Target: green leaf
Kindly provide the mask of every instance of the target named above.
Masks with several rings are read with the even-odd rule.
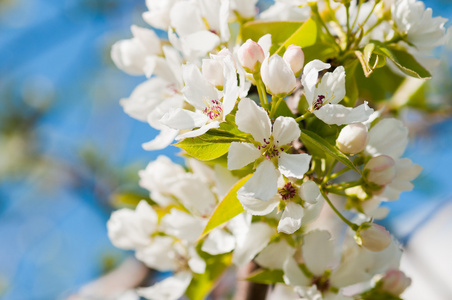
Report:
[[[272,34],[272,44],[281,44],[289,38],[300,26],[304,24],[304,22],[288,21],[251,21],[244,24],[242,30],[242,40],[245,41],[250,39],[256,42],[265,34]]]
[[[401,71],[407,75],[417,78],[422,79],[426,79],[431,78],[431,74],[422,65],[417,62],[415,58],[404,49],[394,45],[390,46],[383,43],[377,41],[373,41],[376,45],[374,52],[377,54],[382,55],[390,59]]]
[[[227,153],[231,142],[221,142],[218,140],[215,142],[207,140],[207,141],[199,137],[189,138],[185,139],[180,142],[176,143],[175,145],[186,151],[189,155],[202,161],[206,161],[215,159]]]
[[[295,118],[295,116],[292,112],[288,106],[286,101],[282,100],[284,101],[281,101],[277,109],[276,110],[274,118],[276,118],[280,116],[283,116]]]
[[[357,62],[355,59],[351,64],[345,67],[346,79],[345,77],[346,83],[345,82],[346,91],[346,95],[343,102],[344,105],[350,107],[354,107],[356,102],[357,101],[359,92],[355,74],[357,67]]]
[[[281,270],[257,270],[257,271],[251,274],[247,279],[249,281],[262,284],[267,284],[284,283],[284,279],[283,278],[284,272]]]
[[[309,146],[314,147],[320,150],[336,159],[348,167],[352,169],[361,175],[361,172],[346,155],[341,152],[340,151],[314,132],[302,128],[300,138],[307,147]]]
[[[317,25],[315,21],[311,19],[309,19],[302,25],[288,38],[285,41],[275,53],[280,54],[284,52],[287,48],[289,46],[293,44],[299,46],[303,48],[308,47],[314,45],[317,39]]]
[[[220,277],[224,271],[231,263],[231,254],[225,254],[213,256],[207,254],[203,252],[199,252],[201,257],[205,260],[206,264],[206,269],[204,273],[200,274],[195,274],[189,286],[186,291],[185,295],[191,300],[201,300],[206,299],[209,293],[215,285],[216,282]]]
[[[213,213],[206,226],[202,234],[202,237],[208,233],[213,229],[221,225],[243,212],[245,212],[240,202],[237,197],[237,192],[247,181],[252,175],[252,173],[237,182],[231,189],[228,193],[218,205]]]

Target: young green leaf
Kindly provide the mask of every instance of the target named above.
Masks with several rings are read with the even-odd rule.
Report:
[[[284,272],[281,270],[257,270],[257,271],[253,273],[247,278],[245,278],[249,281],[262,284],[267,284],[284,283],[284,279],[283,278]]]
[[[252,173],[237,182],[231,189],[228,193],[218,205],[213,213],[206,226],[202,234],[202,236],[208,233],[213,229],[221,225],[243,212],[245,212],[240,202],[237,197],[237,192],[247,181],[252,175]]]
[[[351,169],[352,169],[361,175],[361,172],[346,155],[341,152],[321,137],[309,130],[301,129],[300,139],[308,146],[314,147],[320,150],[336,159]]]
[[[215,159],[227,153],[231,142],[226,139],[204,139],[200,137],[196,137],[192,138],[187,138],[174,145],[186,151],[189,155],[202,161],[206,161]]]
[[[252,21],[245,23],[242,29],[242,37],[243,41],[250,39],[257,42],[263,35],[268,34],[272,34],[272,43],[276,44],[280,44],[287,40],[300,26],[304,24],[304,22],[288,21]]]
[[[431,74],[410,54],[404,49],[398,47],[394,45],[386,45],[383,43],[377,41],[373,41],[376,45],[374,53],[385,56],[391,60],[401,71],[407,75],[417,78],[422,79],[426,79],[431,78]]]
[[[302,48],[307,47],[314,45],[317,39],[317,25],[315,21],[311,19],[309,19],[302,25],[287,39],[284,42],[280,47],[275,53],[281,55],[287,48],[289,46],[293,44]]]

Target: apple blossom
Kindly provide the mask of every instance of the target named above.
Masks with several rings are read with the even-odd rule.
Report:
[[[324,63],[319,60],[313,60],[304,67],[303,75],[301,81],[303,85],[306,99],[310,111],[318,118],[328,124],[332,124],[341,125],[367,121],[374,110],[367,105],[367,102],[355,108],[346,107],[338,104],[345,96],[345,69],[341,66],[337,67],[334,71],[325,73],[317,85],[319,72],[331,68],[330,64]]]

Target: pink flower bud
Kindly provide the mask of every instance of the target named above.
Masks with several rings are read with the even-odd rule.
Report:
[[[382,285],[381,289],[395,296],[398,296],[402,294],[405,290],[411,283],[411,279],[406,276],[402,271],[393,269],[386,272],[385,276],[380,280],[382,281]]]
[[[336,144],[339,149],[343,152],[349,154],[355,154],[363,151],[366,145],[367,141],[368,132],[367,128],[364,124],[360,123],[354,123],[356,124],[351,124],[344,127],[341,131],[337,139]]]
[[[389,232],[382,226],[374,223],[368,224],[367,223],[363,226],[357,231],[356,236],[359,244],[365,248],[371,251],[378,252],[383,250],[387,248],[391,242],[391,236]]]
[[[304,54],[301,48],[301,47],[294,45],[290,45],[285,52],[283,56],[283,59],[287,61],[296,77],[297,76],[298,76],[302,69],[304,65]]]
[[[249,39],[238,49],[238,59],[240,63],[245,70],[250,73],[255,73],[259,71],[262,62],[264,61],[265,57],[263,50],[259,44]]]
[[[212,59],[203,59],[202,64],[202,73],[205,78],[213,85],[218,88],[222,87],[224,82],[223,68],[223,64],[221,61]]]
[[[384,186],[392,182],[396,175],[396,171],[395,162],[390,156],[384,155],[380,155],[370,159],[367,163],[364,169],[365,175],[368,181],[377,185]]]

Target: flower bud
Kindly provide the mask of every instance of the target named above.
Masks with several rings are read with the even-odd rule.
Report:
[[[339,150],[347,154],[355,154],[363,151],[366,146],[367,142],[368,131],[366,126],[361,123],[355,123],[346,126],[342,129],[337,139],[336,144]]]
[[[364,173],[367,180],[372,183],[382,186],[386,185],[392,182],[396,175],[396,171],[395,162],[390,156],[384,155],[380,155],[370,159],[367,163],[364,169]]]
[[[249,38],[239,49],[237,53],[237,57],[240,63],[245,70],[250,73],[254,73],[258,72],[261,65],[265,58],[264,51],[259,44]]]
[[[304,65],[304,54],[301,48],[301,47],[294,45],[290,45],[285,52],[283,56],[283,59],[288,62],[288,63],[296,77],[297,76],[301,73],[301,71]]]
[[[223,87],[224,79],[223,68],[223,64],[221,61],[212,59],[203,59],[202,62],[202,73],[205,78],[213,85],[218,88],[219,88]]]
[[[402,271],[393,269],[392,270],[388,270],[381,280],[382,284],[381,288],[382,290],[387,292],[392,295],[397,296],[401,295],[404,291],[411,283],[411,279],[406,276]]]
[[[283,97],[291,93],[295,89],[296,85],[296,79],[294,74],[291,69],[290,65],[280,56],[275,54],[269,57],[267,56],[263,62],[261,68],[261,77],[265,85],[268,92],[274,96]]]
[[[369,224],[368,222],[363,225],[361,225],[360,229],[356,233],[355,237],[358,243],[365,248],[371,251],[378,252],[383,250],[387,248],[391,242],[391,236],[389,232],[382,226],[374,223]]]
[[[254,73],[258,72],[262,62],[264,61],[265,57],[263,50],[259,44],[249,39],[238,49],[238,59],[240,63],[245,70],[250,73]]]

